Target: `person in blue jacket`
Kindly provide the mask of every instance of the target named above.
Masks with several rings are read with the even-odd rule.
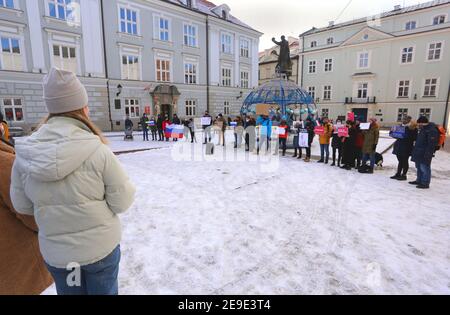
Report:
[[[431,163],[435,153],[439,137],[439,132],[436,125],[429,121],[427,117],[422,116],[418,120],[419,131],[416,143],[412,153],[412,161],[416,163],[417,173],[417,180],[413,182],[409,184],[415,185],[419,189],[429,189],[431,181]]]
[[[268,116],[266,115],[260,115],[257,120],[257,124],[260,128],[260,135],[258,149],[258,154],[264,143],[265,145],[266,143],[266,150],[269,151],[269,146],[271,138],[272,132],[272,122]]]

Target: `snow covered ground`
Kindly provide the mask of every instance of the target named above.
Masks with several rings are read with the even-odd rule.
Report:
[[[433,179],[431,191],[420,191],[407,183],[388,179],[395,173],[396,159],[390,152],[385,154],[385,167],[372,175],[364,175],[314,163],[308,163],[287,157],[264,156],[269,161],[258,161],[253,154],[222,152],[222,148],[218,148],[214,157],[204,159],[200,143],[191,153],[192,145],[185,143],[142,143],[139,136],[135,143],[124,143],[118,138],[111,138],[111,147],[116,151],[140,148],[156,148],[149,151],[120,155],[119,158],[137,187],[136,201],[128,213],[122,216],[123,227],[122,256],[120,275],[120,294],[433,294],[450,294],[450,153],[439,152],[433,164]],[[379,145],[388,148],[392,141],[383,138]],[[56,294],[52,286],[44,294]],[[413,167],[409,179],[415,179]]]

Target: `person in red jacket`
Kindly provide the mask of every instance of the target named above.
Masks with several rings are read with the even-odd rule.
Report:
[[[166,132],[167,127],[170,125],[171,125],[171,121],[169,120],[168,116],[165,116],[165,118],[162,124],[162,126],[167,143],[168,141],[169,143],[169,138],[167,133]]]
[[[279,140],[282,151],[282,156],[285,156],[286,152],[286,148],[287,148],[286,144],[289,132],[289,127],[286,122],[286,120],[282,120],[280,124],[280,126],[278,126],[279,130],[284,130],[284,132],[280,132],[279,135]]]
[[[361,129],[360,128],[360,122],[357,122],[356,124],[356,128],[355,147],[355,151],[356,167],[358,170],[361,165],[362,161],[362,150],[364,143],[364,135]]]

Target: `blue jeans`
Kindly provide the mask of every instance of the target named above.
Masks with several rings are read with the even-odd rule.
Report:
[[[365,164],[366,166],[366,164],[370,159],[370,167],[373,169],[375,166],[375,153],[371,153],[373,154],[364,154],[362,162],[363,167]]]
[[[328,161],[329,159],[329,144],[320,144],[321,154],[321,160],[324,161],[324,160]],[[325,153],[326,155],[326,160],[325,157]]]
[[[426,164],[422,163],[416,163],[417,173],[417,182],[420,184],[424,185],[429,186],[431,182],[431,165]]]
[[[146,140],[149,141],[149,130],[145,128],[143,130],[143,140],[146,141]]]
[[[72,281],[76,272],[74,269],[67,270],[53,267],[46,264],[47,268],[54,279],[58,295],[118,295],[118,280],[119,264],[121,256],[120,244],[112,253],[105,258],[93,264],[85,266],[81,266],[79,271],[80,279],[80,286],[70,286],[72,285],[67,283]]]

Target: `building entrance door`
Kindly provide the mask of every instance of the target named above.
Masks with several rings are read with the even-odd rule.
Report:
[[[367,122],[368,116],[368,109],[366,108],[356,108],[352,110],[355,115],[355,119],[358,121],[365,123]]]
[[[161,112],[163,117],[167,116],[170,120],[172,117],[172,106],[168,104],[162,104],[161,107]]]

